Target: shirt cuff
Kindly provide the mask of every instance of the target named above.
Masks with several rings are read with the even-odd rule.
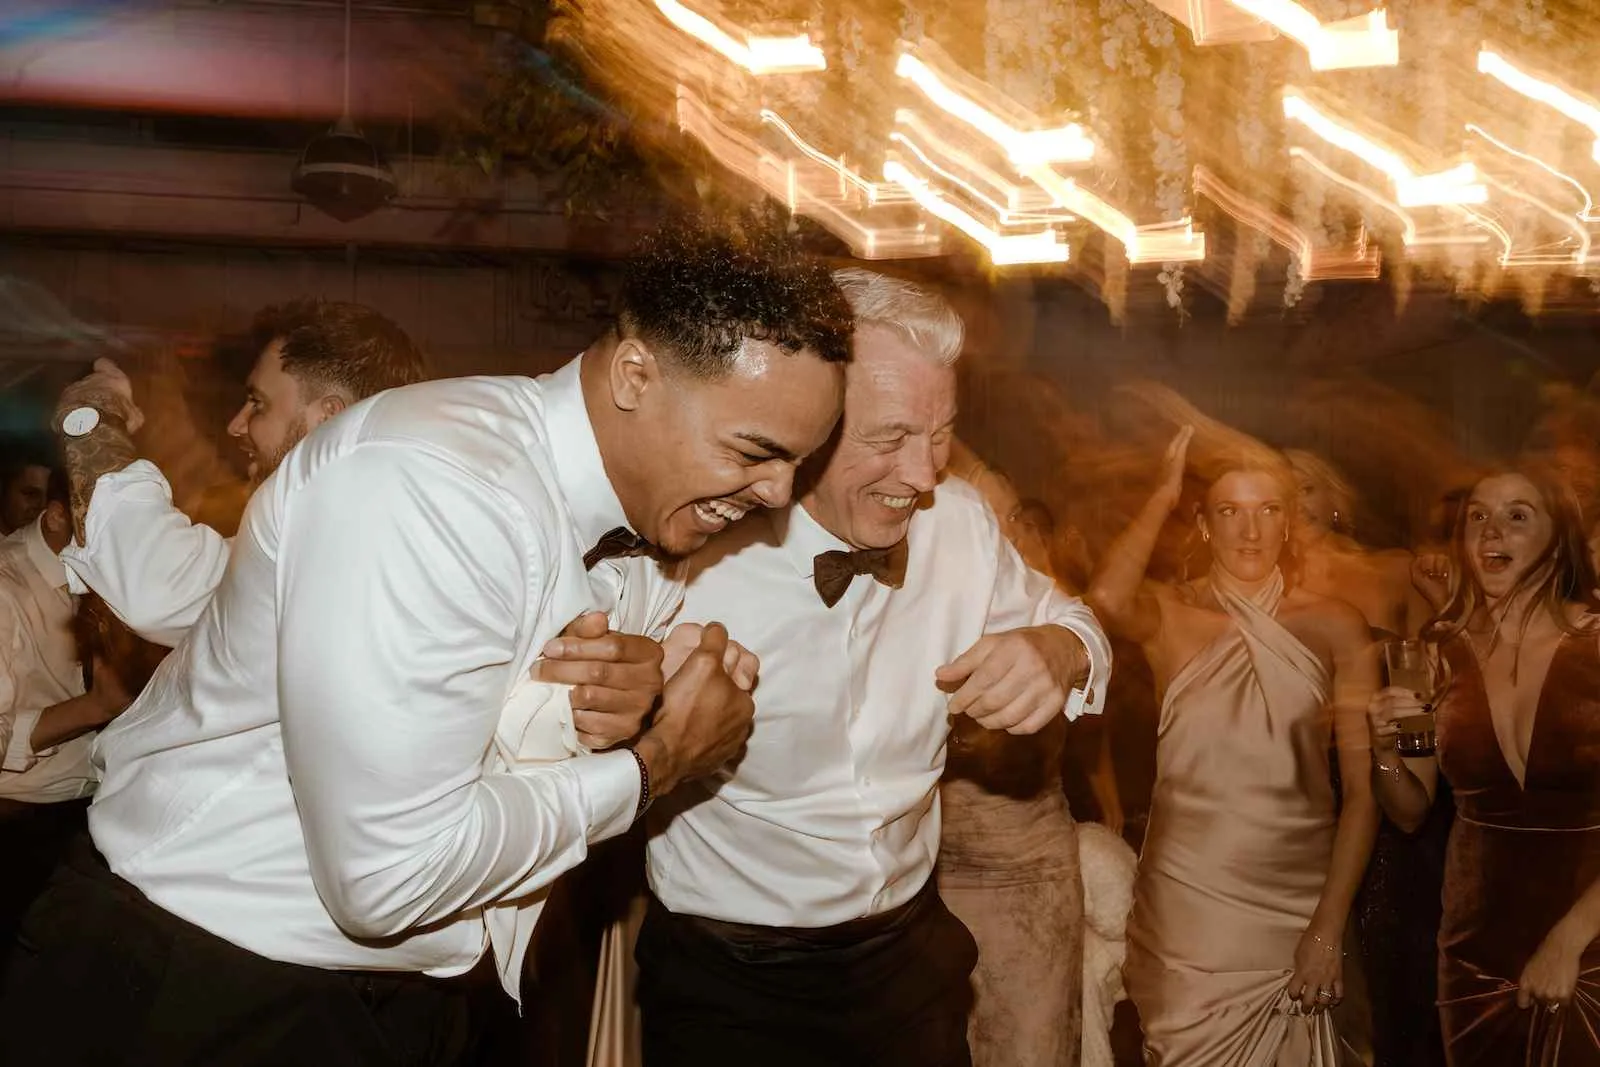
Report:
[[[632,825],[640,797],[641,781],[637,762],[630,751],[620,750],[574,758],[569,765],[578,778],[583,797],[587,821],[587,840],[591,845],[621,835]]]
[[[10,772],[20,772],[27,771],[35,764],[42,754],[34,752],[31,740],[33,732],[41,717],[43,708],[36,708],[17,712],[12,718],[13,732],[3,758],[3,770]]]
[[[1084,648],[1088,664],[1088,673],[1084,683],[1069,694],[1063,711],[1070,722],[1084,715],[1098,715],[1103,711],[1105,686],[1109,673],[1109,663],[1098,662],[1103,658],[1096,650],[1098,634],[1086,634],[1069,622],[1057,622],[1065,629],[1072,633]]]

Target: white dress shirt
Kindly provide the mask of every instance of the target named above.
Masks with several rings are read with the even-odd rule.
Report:
[[[171,488],[160,470],[147,460],[140,460],[97,479],[85,525],[85,544],[71,543],[61,554],[73,593],[96,592],[118,618],[135,633],[155,643],[174,648],[196,622],[220,584],[230,556],[231,541],[205,525],[193,523],[174,505]]]
[[[93,739],[87,734],[40,752],[32,748],[32,734],[46,708],[85,693],[73,629],[74,606],[63,565],[45,542],[40,518],[0,541],[0,753],[0,798],[35,803],[47,803],[80,798],[92,792],[97,781],[89,758]]]
[[[666,797],[653,814],[648,854],[650,887],[669,910],[725,921],[780,927],[822,927],[880,913],[909,901],[932,873],[940,839],[938,783],[945,765],[949,697],[935,685],[935,672],[986,634],[1053,622],[1069,629],[1085,643],[1091,666],[1086,686],[1072,693],[1064,713],[1097,712],[1110,670],[1110,646],[1089,608],[1025,565],[974,488],[948,477],[909,525],[907,575],[899,590],[858,576],[835,607],[824,606],[811,580],[815,555],[849,547],[819,526],[803,508],[751,516],[691,559],[682,622],[719,621],[761,660],[753,735],[735,769]]]
[[[544,643],[583,611],[613,607],[606,572],[585,573],[582,554],[626,518],[604,472],[574,363],[545,379],[477,378],[420,384],[370,398],[322,426],[296,448],[250,502],[221,585],[139,700],[100,736],[104,783],[90,814],[91,831],[111,867],[165,909],[259,955],[305,965],[454,974],[470,969],[486,946],[485,908],[533,894],[583,858],[589,844],[626,830],[638,800],[639,775],[628,752],[539,760],[519,760],[520,737],[505,737],[509,709],[530,703],[528,673]]]

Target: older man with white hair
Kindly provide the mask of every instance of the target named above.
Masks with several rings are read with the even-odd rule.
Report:
[[[847,372],[845,415],[833,442],[809,469],[798,507],[752,518],[691,559],[683,621],[719,620],[762,661],[753,735],[737,764],[665,801],[654,815],[648,854],[652,901],[638,942],[645,1062],[651,1067],[709,1063],[949,1067],[970,1064],[965,1019],[976,949],[970,933],[941,903],[932,878],[940,837],[939,783],[951,720],[965,714],[986,728],[1030,734],[1060,716],[1095,711],[1111,667],[1108,642],[1089,609],[1023,563],[976,490],[958,479],[939,480],[952,440],[962,323],[945,301],[909,283],[853,268],[834,274],[856,317],[855,357]]]

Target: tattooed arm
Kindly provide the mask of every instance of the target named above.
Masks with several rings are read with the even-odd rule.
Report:
[[[85,525],[95,484],[102,475],[123,469],[138,457],[131,436],[142,424],[143,416],[133,402],[131,386],[126,376],[110,359],[96,360],[94,373],[64,389],[53,421],[62,445],[70,490],[70,499],[76,543],[86,544]],[[76,438],[60,431],[62,417],[80,407],[93,407],[101,413],[100,423],[88,434]]]

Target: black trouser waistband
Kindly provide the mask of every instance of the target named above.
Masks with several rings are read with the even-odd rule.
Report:
[[[779,927],[731,922],[672,912],[651,895],[650,907],[673,922],[687,926],[718,941],[746,948],[800,951],[823,951],[848,948],[896,934],[908,928],[930,908],[937,905],[938,897],[933,878],[929,879],[913,898],[887,911],[824,927]]]

